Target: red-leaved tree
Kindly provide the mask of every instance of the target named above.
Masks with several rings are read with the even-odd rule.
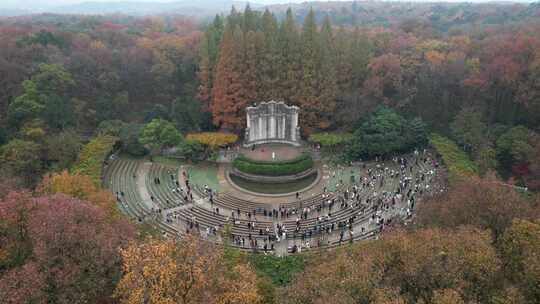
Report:
[[[91,303],[108,302],[121,272],[121,262],[119,252],[136,235],[133,226],[123,219],[110,219],[103,210],[86,202],[60,195],[33,198],[26,192],[11,192],[0,204],[0,297],[3,303]]]

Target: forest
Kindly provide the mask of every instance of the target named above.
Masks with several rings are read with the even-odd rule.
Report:
[[[201,19],[172,14],[141,17],[122,15],[41,15],[0,18],[0,298],[9,303],[434,303],[540,303],[540,54],[540,4],[460,4],[396,3],[354,1],[272,6],[265,10],[233,7],[229,13]],[[192,239],[177,241],[165,239],[147,226],[128,221],[116,208],[114,195],[101,187],[101,165],[112,150],[135,157],[156,156],[172,149],[183,158],[194,161],[215,156],[218,147],[241,139],[247,105],[275,99],[299,106],[303,137],[322,144],[325,151],[343,163],[404,153],[428,146],[441,156],[448,171],[448,191],[423,202],[412,224],[397,224],[375,241],[361,242],[321,255],[317,253],[280,258],[252,255]]]

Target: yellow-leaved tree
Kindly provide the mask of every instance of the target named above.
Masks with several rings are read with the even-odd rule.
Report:
[[[124,274],[116,289],[115,295],[123,304],[146,303],[162,304],[171,303],[187,304],[194,303],[237,304],[260,303],[260,297],[257,292],[256,275],[247,264],[239,264],[229,267],[223,258],[223,250],[219,246],[188,236],[181,240],[162,240],[150,239],[142,243],[134,243],[126,249],[121,251]]]
[[[55,173],[44,176],[43,180],[36,188],[37,192],[41,194],[51,194],[60,193],[89,202],[104,209],[110,216],[116,216],[119,214],[115,202],[113,194],[97,186],[89,176],[75,173],[74,175],[65,170],[59,173]]]
[[[220,132],[203,132],[201,133],[196,133],[188,134],[186,138],[188,140],[192,140],[198,142],[203,145],[207,146],[211,149],[214,150],[222,146],[234,143],[238,140],[238,136],[236,134]]]

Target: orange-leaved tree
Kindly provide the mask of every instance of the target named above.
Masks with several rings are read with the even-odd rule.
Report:
[[[124,275],[117,286],[116,297],[123,303],[178,303],[182,304],[195,303],[207,303],[226,304],[257,303],[261,300],[257,292],[255,273],[247,265],[241,264],[228,268],[223,257],[223,249],[211,243],[202,241],[194,237],[188,236],[182,240],[162,240],[150,239],[141,244],[134,243],[126,249],[122,251]]]
[[[285,288],[281,303],[407,303],[487,303],[493,294],[498,291],[497,281],[501,263],[496,251],[492,245],[489,232],[471,228],[460,228],[455,231],[445,231],[438,229],[423,229],[412,232],[394,231],[384,234],[380,240],[370,241],[318,257],[314,256],[304,273],[299,274],[292,284]]]
[[[227,130],[239,130],[243,128],[245,119],[244,114],[244,110],[250,101],[245,86],[243,73],[244,61],[242,48],[244,35],[238,26],[235,30],[229,24],[225,30],[224,36],[220,46],[220,54],[216,69],[216,73],[214,81],[214,86],[212,90],[212,96],[211,109],[213,117],[213,124]]]

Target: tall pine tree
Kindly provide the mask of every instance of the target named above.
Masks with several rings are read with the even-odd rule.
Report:
[[[330,113],[322,113],[325,102],[320,94],[322,88],[319,88],[321,75],[322,60],[320,44],[320,39],[313,10],[311,9],[304,21],[301,36],[301,46],[302,70],[298,100],[301,108],[301,118],[304,132],[308,134],[319,128],[325,128],[329,126],[325,116]]]
[[[278,25],[275,17],[267,8],[262,17],[262,34],[263,36],[259,69],[260,73],[259,84],[259,95],[264,100],[278,99],[280,95],[279,90],[280,54],[280,51],[278,45]]]
[[[220,53],[215,76],[214,86],[212,92],[212,100],[211,107],[214,124],[220,128],[227,130],[238,131],[243,128],[245,118],[243,116],[245,108],[248,103],[246,96],[242,73],[244,69],[243,56],[243,34],[239,25],[234,30],[229,22],[226,27],[220,49]]]
[[[318,112],[318,121],[317,128],[324,129],[330,127],[332,117],[335,109],[338,93],[337,72],[336,68],[337,64],[337,57],[334,38],[329,17],[327,16],[323,23],[319,37],[319,62],[317,76],[318,83],[317,88],[318,89],[317,96],[318,104],[316,109]]]
[[[244,111],[246,106],[253,102],[275,99],[284,101],[301,107],[301,122],[306,133],[333,127],[332,123],[346,123],[358,117],[357,113],[350,113],[350,107],[362,109],[359,91],[367,75],[367,65],[372,55],[372,43],[363,32],[341,29],[335,33],[327,16],[319,29],[312,9],[306,17],[300,32],[297,26],[292,12],[289,8],[284,19],[279,25],[274,15],[267,10],[262,15],[247,6],[243,13],[238,13],[233,7],[224,27],[222,19],[217,17],[207,30],[202,38],[199,71],[200,84],[198,97],[204,103],[210,102],[215,124],[225,129],[238,130],[244,128]],[[337,115],[343,119],[336,119]]]
[[[199,80],[199,85],[197,97],[202,104],[202,111],[209,111],[211,98],[211,92],[213,84],[213,77],[215,73],[215,67],[218,55],[220,43],[223,33],[223,27],[224,27],[222,18],[217,14],[213,22],[213,23],[208,26],[201,40],[199,56],[200,56],[198,76]]]
[[[242,75],[244,86],[243,90],[245,93],[245,97],[247,101],[251,103],[258,102],[259,96],[259,66],[260,50],[258,38],[258,34],[253,31],[250,31],[245,34],[244,44],[243,61],[244,72],[243,70]]]
[[[245,8],[243,16],[242,28],[245,34],[246,33],[250,31],[254,31],[258,30],[258,25],[259,21],[258,14],[257,12],[253,11],[248,3]]]
[[[299,94],[301,75],[301,65],[300,40],[292,12],[293,11],[289,8],[286,13],[286,17],[281,26],[278,39],[278,47],[280,51],[278,60],[279,64],[279,70],[278,74],[279,80],[279,91],[275,93],[277,94],[277,99],[284,100],[296,105],[300,105],[299,98]]]

